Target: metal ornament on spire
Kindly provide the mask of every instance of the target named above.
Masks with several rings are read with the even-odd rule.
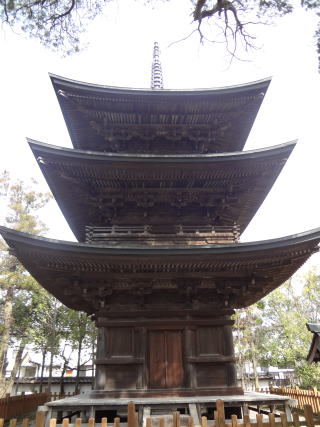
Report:
[[[163,84],[162,69],[160,61],[160,51],[159,46],[157,42],[154,42],[153,57],[152,65],[151,84],[151,88],[154,89],[163,89]]]

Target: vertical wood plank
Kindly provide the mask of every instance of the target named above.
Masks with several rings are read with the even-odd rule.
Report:
[[[219,399],[216,402],[216,406],[218,417],[218,419],[219,427],[224,427],[225,425],[225,415],[224,404],[223,400]]]
[[[75,423],[75,427],[81,427],[82,420],[80,419],[82,418],[76,418]]]
[[[190,427],[194,427],[194,420],[192,416],[190,416],[189,415],[188,420],[187,426]]]
[[[295,412],[294,414],[293,412],[293,423],[294,427],[300,427],[300,423],[299,414]]]
[[[165,422],[164,418],[160,418],[159,425],[159,427],[165,427]]]
[[[218,413],[216,409],[214,412],[214,423],[215,427],[219,427],[219,424]]]
[[[238,427],[238,420],[236,415],[231,415],[231,423],[232,427]]]
[[[282,427],[288,427],[288,423],[286,414],[282,413],[280,414],[282,415],[280,415]]]
[[[304,405],[304,413],[306,421],[306,423],[308,427],[313,427],[315,426],[313,418],[313,413],[311,405]]]
[[[69,425],[69,418],[64,418],[62,422],[62,427],[68,427]]]
[[[42,411],[40,411],[36,413],[36,421],[35,426],[38,427],[44,427],[45,421],[45,413]]]
[[[152,421],[151,417],[148,417],[146,420],[146,427],[152,427]]]
[[[107,427],[107,418],[105,417],[104,416],[101,420],[101,427]]]
[[[95,419],[91,417],[90,419],[89,417],[88,423],[88,427],[94,427],[95,425]]]
[[[244,414],[243,417],[243,426],[245,427],[249,427],[251,426],[250,421],[249,415],[248,414]]]
[[[114,427],[120,427],[120,419],[121,418],[118,417],[114,418]]]
[[[30,420],[28,419],[30,418],[24,418],[22,422],[22,427],[29,427]]]
[[[263,415],[261,414],[256,414],[256,417],[257,427],[263,427]]]
[[[271,413],[267,416],[269,417],[269,421],[270,427],[276,427],[275,420],[275,414],[273,413]]]
[[[180,421],[180,412],[178,411],[176,411],[176,416],[175,420],[176,424],[175,425],[176,427],[180,427],[181,422]]]
[[[9,423],[9,427],[16,427],[17,421],[16,417],[15,419],[11,419]]]
[[[172,427],[176,427],[176,412],[173,412],[172,415]]]
[[[50,418],[49,427],[56,427],[57,419],[53,418],[51,420]]]
[[[4,425],[4,420],[2,417],[0,420],[0,427],[3,427]]]
[[[201,419],[201,426],[204,427],[208,427],[207,418],[208,417],[202,416]]]
[[[128,405],[128,427],[136,427],[135,405],[134,402],[129,402]]]

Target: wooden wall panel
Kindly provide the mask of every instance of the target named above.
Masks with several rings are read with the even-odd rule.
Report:
[[[139,388],[139,380],[138,365],[110,365],[105,367],[106,377],[105,389],[119,389],[123,390],[127,389],[130,390]]]
[[[197,331],[197,350],[198,356],[210,356],[219,354],[223,354],[223,347],[224,349],[223,340],[222,327],[207,326],[199,327]]]
[[[108,328],[106,331],[107,351],[107,355],[110,357],[134,357],[134,335],[133,328]]]
[[[196,366],[196,379],[198,388],[205,388],[227,386],[226,369],[225,364],[215,363],[217,364],[211,363],[204,363]]]

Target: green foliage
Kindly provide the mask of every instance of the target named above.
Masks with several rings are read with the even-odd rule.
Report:
[[[56,1],[46,0],[0,0],[0,12],[2,21],[7,23],[13,27],[18,27],[25,33],[32,37],[38,38],[42,44],[55,50],[61,50],[66,54],[77,52],[79,49],[79,36],[86,28],[89,22],[101,13],[104,5],[109,0],[60,0]]]
[[[3,241],[0,241],[0,295],[2,307],[0,317],[0,394],[5,392],[7,385],[4,376],[6,364],[7,353],[9,346],[17,345],[19,347],[22,342],[24,346],[30,339],[30,332],[32,329],[32,315],[37,304],[36,300],[36,296],[40,291],[39,285],[25,270],[15,257],[9,254]],[[0,198],[1,206],[5,206],[5,212],[1,220],[4,224],[21,231],[30,232],[36,234],[44,233],[46,229],[45,225],[40,221],[37,215],[38,211],[47,204],[50,196],[27,186],[21,181],[11,182],[8,172],[4,171],[0,176]]]
[[[302,361],[295,371],[297,377],[298,383],[300,388],[305,389],[309,389],[315,387],[319,389],[320,387],[320,364],[310,364],[305,361]]]
[[[96,336],[95,326],[86,314],[73,311],[63,305],[39,285],[20,264],[15,257],[9,254],[3,241],[0,248],[0,301],[3,308],[0,314],[0,395],[6,392],[10,382],[6,381],[3,375],[5,370],[8,347],[23,350],[27,345],[31,346],[32,350],[40,352],[45,360],[45,355],[50,354],[51,363],[54,357],[63,359],[67,362],[63,348],[69,347],[69,361],[73,352],[78,360],[76,369],[79,371],[81,364],[91,360]],[[12,182],[8,173],[4,171],[0,176],[0,193],[1,205],[6,207],[2,221],[7,225],[17,230],[34,234],[41,234],[46,232],[46,225],[38,218],[38,212],[50,201],[50,195],[36,190],[36,183],[32,181],[32,187],[27,186],[21,181]]]
[[[46,232],[46,227],[43,222],[39,220],[37,212],[47,204],[51,197],[49,193],[44,193],[28,186],[23,183],[20,179],[15,182],[11,182],[10,177],[7,171],[4,171],[0,177],[0,191],[1,203],[7,213],[3,220],[6,225],[17,230],[34,234],[42,234]],[[34,188],[38,184],[33,180],[31,183]]]
[[[240,336],[240,342],[237,349],[240,353],[240,360],[252,364],[253,358],[256,358],[260,366],[276,366],[280,368],[294,368],[297,383],[301,388],[320,387],[320,365],[310,365],[306,361],[312,338],[312,334],[305,328],[308,322],[316,323],[320,322],[320,277],[314,267],[306,275],[298,286],[289,281],[271,293],[260,302],[246,309],[237,312],[235,326],[239,328],[239,317],[241,320],[240,335],[238,329],[235,335]]]

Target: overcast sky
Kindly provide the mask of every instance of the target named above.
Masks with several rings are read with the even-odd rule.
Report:
[[[252,61],[231,61],[221,45],[209,43],[200,46],[198,37],[194,35],[182,42],[170,44],[185,37],[192,31],[190,10],[182,8],[181,1],[159,2],[156,10],[144,5],[142,1],[122,0],[108,5],[105,14],[89,26],[86,38],[90,46],[79,54],[64,58],[41,47],[38,41],[26,40],[6,29],[0,30],[1,58],[0,78],[1,84],[0,107],[1,119],[0,133],[2,147],[0,161],[0,170],[8,169],[13,176],[26,180],[31,177],[36,178],[42,187],[46,185],[26,142],[26,137],[61,146],[70,147],[71,143],[53,90],[48,76],[48,72],[83,81],[123,87],[149,87],[153,42],[158,41],[160,45],[165,88],[187,88],[216,87],[249,82],[273,75],[273,80],[246,145],[245,150],[275,145],[299,138],[298,144],[269,195],[243,236],[242,241],[258,240],[284,236],[320,227],[320,199],[319,195],[320,167],[319,115],[320,107],[320,79],[318,74],[314,36],[315,22],[311,15],[300,12],[279,21],[279,25],[256,28],[260,48],[248,55],[241,53],[241,58]],[[44,220],[50,227],[49,237],[64,239],[74,239],[58,210],[51,202],[50,211],[46,211]],[[319,255],[313,257],[311,264],[319,263]]]

